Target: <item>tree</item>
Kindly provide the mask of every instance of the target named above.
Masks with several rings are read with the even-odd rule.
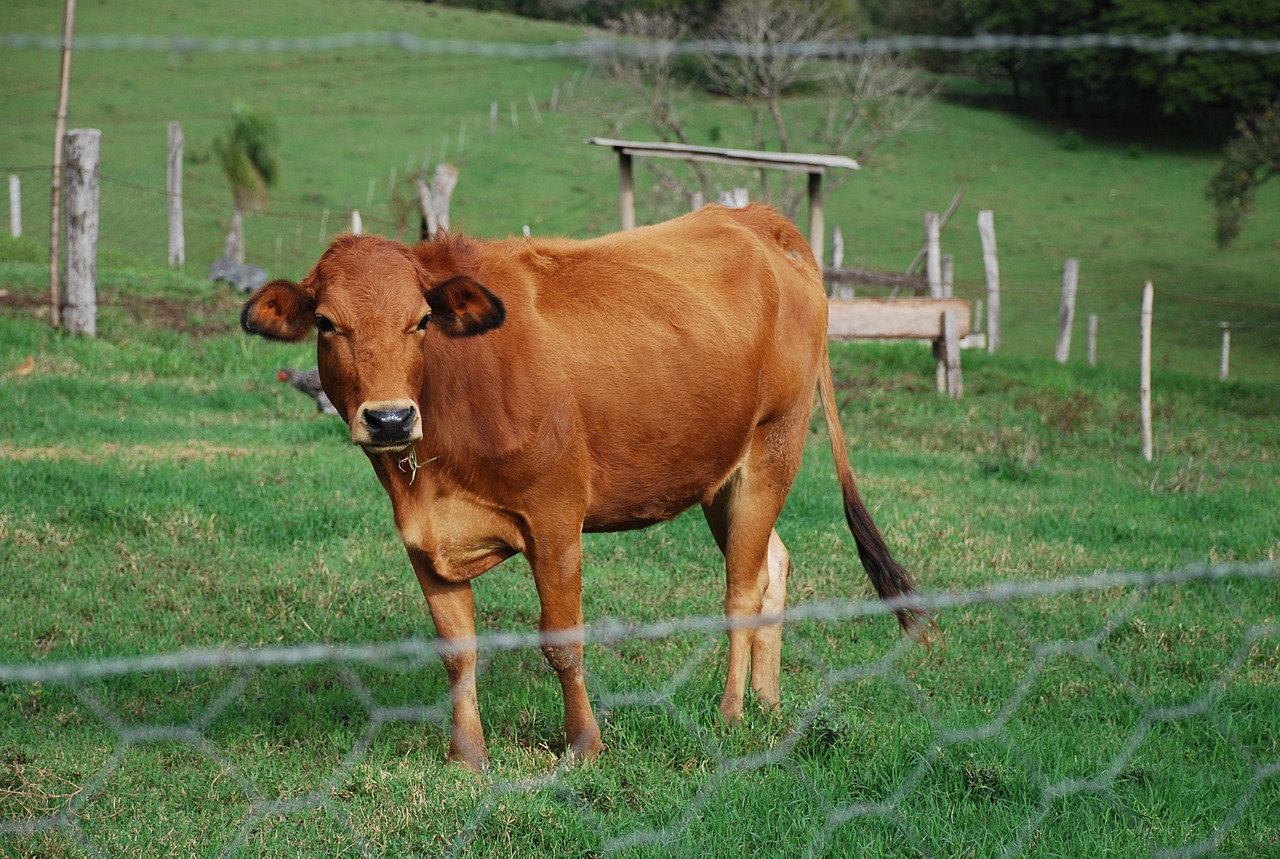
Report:
[[[1275,95],[1280,73],[1280,55],[1222,51],[1169,54],[1123,49],[1000,51],[961,58],[999,67],[1007,74],[1018,96],[1023,83],[1039,89],[1059,112],[1066,114],[1091,106],[1140,110],[1152,115],[1196,117],[1209,109],[1239,111],[1256,109]],[[1056,36],[1099,34],[1165,37],[1176,32],[1187,36],[1257,38],[1280,32],[1280,2],[1252,0],[1040,0],[880,0],[876,18],[883,23],[916,22],[927,32],[965,36],[978,32],[998,34]]]
[[[1268,107],[1243,117],[1237,124],[1235,137],[1226,144],[1223,159],[1208,186],[1206,194],[1215,207],[1216,240],[1219,247],[1225,249],[1239,236],[1246,216],[1253,210],[1257,188],[1280,171],[1280,99],[1276,99]]]
[[[266,114],[256,112],[244,104],[236,104],[228,120],[225,135],[215,138],[213,147],[235,198],[236,209],[242,211],[260,211],[267,206],[267,190],[277,179],[280,163],[275,152],[278,137],[274,121]]]
[[[674,50],[675,43],[690,36],[690,28],[670,14],[626,15],[613,26],[620,36],[644,39],[650,48],[642,56],[618,55],[609,60],[609,71],[633,93],[622,111],[614,111],[614,131],[634,120],[644,121],[663,141],[691,143],[683,118],[690,112],[695,79],[714,94],[730,97],[745,113],[747,132],[744,148],[778,151],[822,151],[865,159],[879,143],[910,128],[937,90],[904,64],[891,58],[864,56],[829,59],[827,46],[853,37],[824,6],[812,0],[734,0],[722,7],[704,37],[737,47],[729,53],[700,55],[692,69]],[[806,190],[787,172],[781,189],[770,188],[768,170],[758,172],[759,193],[793,216]],[[680,183],[666,167],[645,164],[659,174],[659,184],[666,190],[676,190]],[[693,164],[703,198],[711,198],[710,178],[703,165]],[[834,175],[828,189],[836,188],[848,176]],[[815,97],[826,104],[814,110]]]

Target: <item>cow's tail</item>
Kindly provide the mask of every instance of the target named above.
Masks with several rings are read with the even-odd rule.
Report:
[[[929,613],[919,606],[911,574],[893,558],[883,538],[859,494],[850,464],[837,408],[830,360],[824,351],[819,381],[819,391],[842,495],[847,523],[854,538],[861,561],[872,584],[881,599],[892,607],[901,627],[908,635],[927,644],[935,637],[936,625]]]

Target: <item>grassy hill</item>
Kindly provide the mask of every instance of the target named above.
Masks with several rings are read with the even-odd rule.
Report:
[[[419,55],[389,49],[339,48],[309,53],[82,51],[74,59],[70,125],[104,130],[104,251],[135,260],[163,260],[166,248],[163,187],[166,123],[179,119],[186,131],[188,268],[199,274],[221,252],[231,198],[212,156],[212,143],[234,103],[245,102],[276,117],[281,135],[282,176],[268,213],[248,217],[249,257],[275,273],[298,275],[343,225],[349,208],[359,207],[369,228],[395,235],[402,227],[387,189],[394,170],[402,200],[404,175],[445,158],[463,171],[452,209],[456,227],[482,235],[508,234],[528,225],[534,232],[591,235],[617,227],[613,155],[581,144],[584,137],[614,131],[605,120],[620,97],[602,77],[576,61]],[[1084,320],[1091,312],[1100,315],[1100,361],[1116,367],[1134,367],[1141,283],[1157,284],[1155,366],[1207,377],[1216,374],[1221,321],[1234,322],[1232,371],[1238,378],[1275,379],[1280,340],[1280,302],[1273,276],[1280,225],[1280,187],[1265,187],[1239,245],[1225,253],[1212,246],[1211,213],[1202,191],[1216,163],[1216,150],[1193,130],[1129,121],[1126,128],[1074,126],[1002,109],[1002,89],[952,80],[927,115],[928,130],[898,139],[877,153],[830,200],[827,219],[846,234],[848,264],[902,270],[919,248],[921,212],[941,209],[960,187],[965,201],[944,236],[944,252],[955,254],[958,291],[976,299],[984,290],[975,212],[984,207],[995,211],[1004,293],[1004,346],[1017,355],[1050,355],[1055,335],[1062,263],[1069,256],[1082,261],[1074,360],[1083,360]],[[79,10],[78,35],[315,36],[374,31],[404,31],[422,37],[509,43],[545,43],[583,39],[583,32],[567,26],[396,0],[276,5],[232,0],[226,3],[87,4]],[[3,165],[25,178],[27,232],[40,237],[47,219],[47,173],[58,60],[56,52],[23,49],[0,55]],[[702,98],[687,113],[694,142],[733,145],[743,141],[744,119],[723,103]],[[46,3],[20,0],[8,6],[5,28],[12,33],[59,34],[61,10]],[[678,208],[678,202],[654,199],[641,176],[642,215]],[[789,108],[802,121],[820,107],[798,98]],[[617,132],[648,139],[647,130],[630,125]],[[497,130],[490,137],[490,107],[498,104]],[[548,104],[559,86],[559,111]]]
[[[153,671],[0,685],[0,856],[335,855],[900,855],[1147,856],[1164,849],[1253,859],[1280,850],[1280,643],[1275,632],[1280,603],[1280,413],[1273,272],[1280,207],[1272,187],[1237,252],[1214,252],[1201,189],[1215,158],[1210,148],[1152,135],[1136,143],[1083,127],[1064,149],[1064,127],[988,108],[990,92],[957,85],[931,109],[932,131],[894,142],[832,198],[828,219],[843,226],[853,263],[899,269],[916,253],[921,209],[942,207],[961,184],[966,202],[946,235],[963,292],[980,294],[975,209],[995,208],[1006,294],[1006,352],[965,355],[965,400],[935,396],[929,351],[914,344],[833,346],[842,414],[862,491],[889,541],[930,595],[1021,584],[1021,596],[991,597],[938,612],[946,643],[929,654],[897,643],[891,619],[856,612],[869,593],[841,518],[825,435],[817,423],[779,529],[793,551],[792,604],[812,611],[786,629],[782,708],[727,727],[716,719],[724,662],[719,557],[697,514],[642,532],[586,538],[584,611],[590,623],[703,619],[683,630],[590,644],[587,667],[608,750],[600,764],[561,768],[560,695],[536,646],[488,648],[479,691],[494,767],[479,779],[446,765],[447,687],[435,659],[381,655],[272,666]],[[441,152],[462,169],[454,219],[470,232],[603,233],[616,218],[613,156],[582,146],[611,90],[575,64],[345,50],[320,55],[81,53],[70,124],[104,128],[104,235],[98,339],[71,339],[47,327],[39,199],[48,171],[26,172],[28,238],[0,242],[0,667],[168,653],[181,648],[334,645],[430,638],[430,624],[378,483],[340,424],[274,378],[279,366],[310,366],[315,346],[267,344],[236,330],[240,297],[200,276],[220,247],[230,200],[208,152],[233,101],[248,100],[279,118],[285,171],[270,212],[249,218],[250,257],[294,275],[320,251],[346,207],[376,196],[366,221],[395,232],[385,179]],[[229,2],[82,4],[80,33],[259,35],[402,29],[424,35],[512,41],[577,38],[573,29],[387,0],[279,5]],[[57,64],[54,54],[9,49],[0,55],[6,168],[45,165]],[[1103,316],[1102,367],[1050,359],[1061,257],[1082,260],[1080,312]],[[164,126],[175,117],[187,128],[188,273],[163,269]],[[1139,456],[1134,358],[1139,284],[1157,281],[1156,462]],[[516,557],[476,583],[483,632],[528,632],[539,615],[526,564]],[[1223,577],[1147,586],[1106,582],[1047,592],[1102,570],[1185,574],[1207,564]],[[57,33],[55,9],[22,0],[6,9],[11,31]],[[1238,319],[1233,382],[1216,382],[1217,319]],[[700,133],[729,132],[726,107],[709,101],[695,114]],[[556,83],[575,91],[560,113],[545,104]],[[488,137],[489,103],[502,105],[498,134]]]
[[[0,703],[0,855],[78,857],[86,840],[106,855],[264,855],[431,855],[451,845],[458,856],[796,854],[826,850],[844,855],[995,855],[1022,839],[1025,855],[1149,855],[1154,848],[1214,842],[1224,856],[1264,856],[1276,846],[1280,785],[1264,774],[1280,753],[1280,643],[1274,635],[1280,595],[1276,574],[1147,587],[1089,586],[1072,592],[954,606],[938,613],[946,644],[929,655],[897,645],[892,619],[845,613],[870,593],[844,528],[825,435],[816,421],[800,476],[777,528],[793,550],[792,606],[822,611],[787,626],[781,713],[750,712],[741,726],[716,722],[724,655],[718,555],[698,514],[646,531],[586,538],[585,613],[590,623],[706,618],[687,632],[590,645],[587,666],[608,749],[601,764],[558,769],[560,693],[536,646],[488,650],[480,686],[494,769],[478,779],[445,765],[447,697],[443,671],[430,655],[238,669],[156,670],[62,682],[4,682]],[[155,654],[188,648],[393,642],[430,636],[430,624],[377,481],[340,424],[274,378],[276,368],[312,362],[314,345],[273,345],[236,331],[236,295],[160,268],[107,269],[99,339],[65,338],[41,322],[40,291],[17,286],[43,269],[33,250],[0,241],[0,272],[12,291],[0,308],[0,571],[0,666]],[[862,490],[889,540],[928,593],[1054,583],[1104,570],[1179,571],[1192,564],[1275,563],[1280,553],[1280,388],[1271,383],[1219,383],[1166,371],[1156,399],[1158,461],[1141,460],[1130,374],[1007,355],[967,355],[966,400],[935,396],[928,349],[905,344],[834,347],[842,413]],[[476,583],[484,633],[533,630],[539,610],[526,563],[516,557]]]

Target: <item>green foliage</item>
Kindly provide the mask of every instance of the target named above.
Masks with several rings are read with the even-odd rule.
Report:
[[[1018,96],[1024,82],[1036,88],[1063,115],[1128,109],[1153,116],[1198,116],[1209,110],[1236,112],[1254,109],[1274,97],[1280,74],[1280,56],[1226,52],[1185,53],[1174,56],[1139,51],[1083,50],[1079,51],[1004,51],[951,59],[951,65],[994,66],[1008,76]],[[1128,34],[1163,37],[1175,32],[1190,36],[1253,38],[1280,32],[1280,4],[1235,0],[1190,3],[1173,0],[1029,0],[952,0],[940,4],[925,0],[884,3],[878,18],[889,26],[918,25],[917,31],[968,35],[976,31],[1022,35]]]
[[[279,158],[276,151],[280,139],[274,118],[239,102],[233,109],[226,123],[224,136],[216,137],[213,142],[213,149],[231,188],[238,208],[245,211],[266,209],[268,188],[276,182],[279,172]]]
[[[1225,147],[1222,161],[1209,183],[1206,193],[1215,210],[1216,242],[1221,249],[1230,246],[1240,234],[1245,218],[1253,210],[1258,187],[1280,172],[1280,98],[1262,110],[1244,117],[1238,122],[1236,135]]]

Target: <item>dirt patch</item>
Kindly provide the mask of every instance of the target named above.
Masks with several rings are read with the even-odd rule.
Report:
[[[239,328],[239,311],[244,297],[227,291],[187,298],[152,296],[99,296],[98,306],[105,316],[116,316],[110,323],[125,328],[141,326],[146,328],[168,330],[192,336],[215,336],[233,332]],[[0,289],[0,312],[46,319],[49,315],[47,295]]]
[[[0,461],[57,460],[71,460],[99,465],[110,462],[121,462],[130,465],[146,462],[209,461],[261,455],[263,450],[211,444],[190,443],[166,445],[125,445],[107,443],[91,447],[19,447],[9,443],[0,443]]]

